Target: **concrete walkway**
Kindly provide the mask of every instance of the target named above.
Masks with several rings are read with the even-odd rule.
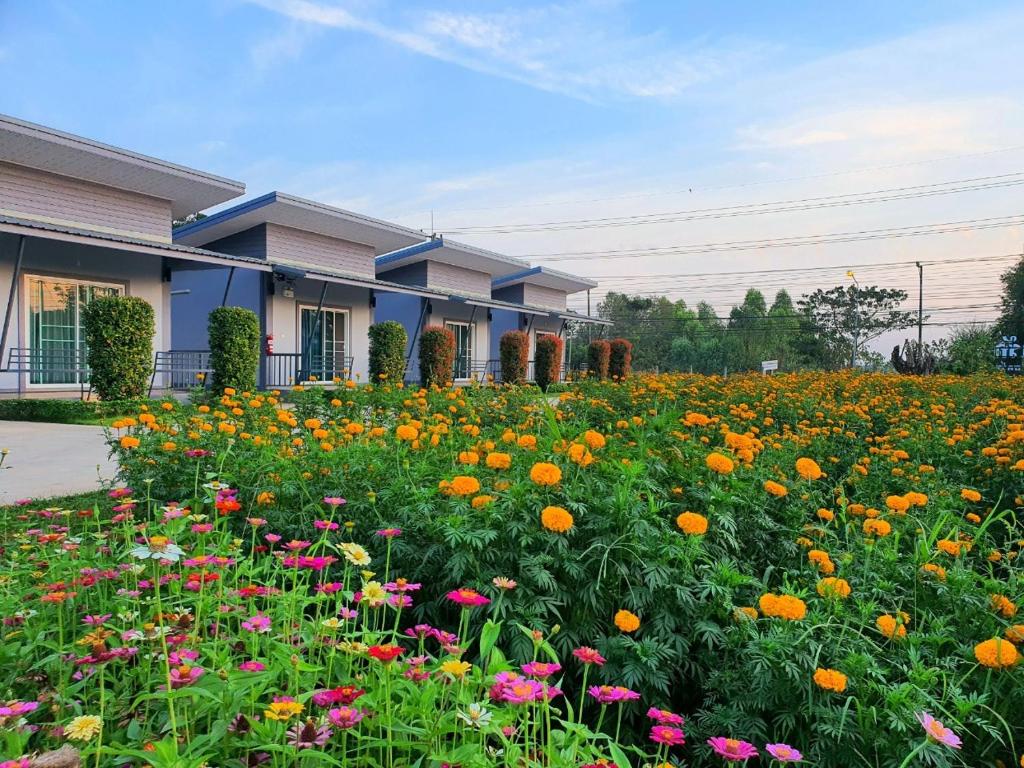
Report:
[[[37,499],[86,492],[98,488],[101,481],[112,480],[117,468],[115,462],[109,460],[102,427],[7,421],[0,421],[0,449],[7,449],[8,453],[0,470],[0,505],[6,505],[23,498]]]

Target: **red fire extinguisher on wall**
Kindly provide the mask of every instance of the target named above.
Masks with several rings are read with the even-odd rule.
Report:
[[[265,340],[265,353],[268,355],[272,355],[274,351],[273,345],[274,339],[273,334],[267,334]]]

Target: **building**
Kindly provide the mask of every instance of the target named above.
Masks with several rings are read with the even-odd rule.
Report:
[[[174,244],[171,237],[172,219],[239,197],[245,189],[242,183],[9,117],[0,116],[0,296],[3,303],[3,329],[0,338],[0,395],[55,396],[80,393],[87,385],[86,352],[81,323],[82,307],[96,296],[118,293],[142,297],[154,307],[156,317],[155,350],[171,348],[171,282],[175,270],[197,264],[265,269],[247,259]]]

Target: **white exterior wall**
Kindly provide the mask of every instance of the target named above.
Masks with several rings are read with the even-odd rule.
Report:
[[[4,354],[4,365],[11,348],[26,348],[29,344],[27,321],[28,307],[27,282],[29,275],[98,281],[124,286],[126,295],[141,297],[153,306],[155,317],[154,351],[170,349],[170,284],[161,281],[161,258],[156,256],[48,240],[33,237],[26,239],[24,257],[7,344]],[[28,374],[0,372],[0,393],[18,392],[20,379],[22,393],[26,395],[79,394],[79,385],[28,385]],[[16,256],[17,237],[0,233],[0,318],[6,309]]]
[[[331,309],[349,310],[349,322],[347,342],[347,354],[353,357],[352,377],[364,382],[368,379],[369,327],[373,321],[370,305],[370,290],[366,288],[330,283],[322,306]],[[295,298],[285,298],[279,285],[274,295],[267,297],[266,333],[274,335],[274,352],[301,352],[299,306],[317,307],[323,283],[311,280],[297,280],[294,287]]]

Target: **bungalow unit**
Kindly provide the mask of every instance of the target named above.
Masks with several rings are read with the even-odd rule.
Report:
[[[421,232],[280,192],[271,192],[176,229],[173,242],[255,260],[268,266],[264,272],[201,265],[175,272],[171,291],[176,295],[171,334],[175,350],[203,349],[207,345],[206,319],[211,309],[222,304],[251,308],[260,318],[264,339],[262,386],[279,387],[310,380],[328,381],[351,377],[366,378],[368,367],[368,328],[375,320],[375,307],[384,291],[418,299],[445,299],[446,293],[388,282],[375,277],[377,255],[420,244],[428,239]]]
[[[492,280],[492,297],[519,307],[494,310],[492,356],[498,358],[500,336],[510,330],[522,330],[529,335],[529,359],[534,360],[537,336],[546,333],[562,337],[569,321],[600,325],[610,325],[610,321],[569,311],[567,307],[567,295],[598,287],[596,282],[542,266],[535,266]],[[563,370],[568,351],[563,348]]]
[[[170,307],[172,278],[177,269],[198,265],[228,267],[239,266],[258,271],[269,268],[253,260],[172,243],[172,219],[230,200],[244,192],[244,184],[10,117],[0,115],[0,296],[3,324],[0,339],[0,395],[51,396],[82,393],[87,386],[86,347],[82,327],[82,308],[98,295],[123,294],[142,297],[156,309],[154,349],[168,350],[171,343]]]

